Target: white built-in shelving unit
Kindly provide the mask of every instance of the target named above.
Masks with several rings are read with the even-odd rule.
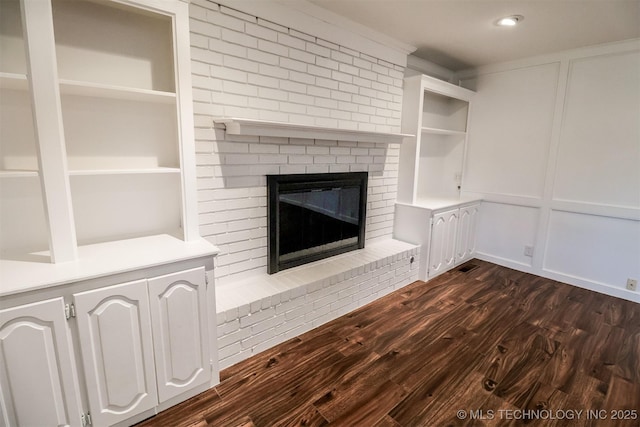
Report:
[[[480,205],[480,199],[467,197],[462,194],[464,164],[465,160],[469,118],[474,92],[424,74],[405,78],[404,84],[402,122],[402,132],[416,135],[401,146],[400,155],[398,198],[395,215],[394,237],[422,246],[419,273],[419,279],[426,280],[444,272],[472,258],[475,252],[475,231]]]
[[[1,1],[0,6],[0,201],[0,251],[3,255],[13,251],[23,252],[48,249],[48,231],[42,195],[42,188],[39,176],[35,131],[27,71],[24,36],[19,1]]]
[[[213,257],[218,250],[198,235],[193,114],[191,91],[188,2],[153,0],[0,0],[0,302],[0,425],[131,425],[218,383]]]
[[[473,92],[468,90],[428,76],[420,75],[406,78],[404,83],[402,129],[403,133],[414,134],[401,148],[399,178],[398,201],[405,203],[429,203],[433,200],[454,199],[459,197],[462,183],[464,158],[467,136],[467,126]]]
[[[37,253],[39,262],[46,258],[52,264],[79,261],[79,247],[169,235],[183,242],[201,241],[198,231],[188,33],[188,4],[179,1],[167,2],[151,0],[93,1],[47,0],[2,0],[0,17],[0,254],[5,272],[22,266]],[[166,259],[162,247],[155,247],[161,258]],[[174,253],[176,246],[172,243],[169,252]]]

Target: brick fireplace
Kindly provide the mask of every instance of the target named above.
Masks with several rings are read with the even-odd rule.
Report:
[[[409,259],[419,256],[416,249],[392,240],[400,145],[373,142],[320,138],[310,135],[304,138],[245,135],[231,135],[213,123],[215,117],[238,117],[340,129],[394,133],[400,132],[404,62],[394,63],[347,46],[325,37],[282,25],[265,17],[251,15],[205,0],[192,0],[190,4],[193,88],[200,226],[201,234],[220,248],[215,267],[221,367],[225,367],[292,336],[314,327],[410,282],[415,274]],[[267,201],[266,175],[335,173],[368,172],[366,216],[365,253],[343,254],[331,265],[318,272],[313,265],[298,267],[268,276]]]

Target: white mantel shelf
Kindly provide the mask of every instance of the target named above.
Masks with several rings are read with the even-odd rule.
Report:
[[[415,135],[405,134],[376,132],[341,129],[271,121],[237,118],[216,118],[212,121],[218,126],[223,126],[227,133],[231,135],[262,136],[296,138],[365,142],[390,144],[395,143],[402,143],[405,138],[412,137]]]

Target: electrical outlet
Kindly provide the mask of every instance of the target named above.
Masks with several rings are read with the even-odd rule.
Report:
[[[628,290],[635,291],[637,290],[637,281],[638,280],[629,278],[627,281],[626,287]]]
[[[534,249],[534,247],[532,246],[525,246],[524,249],[524,255],[529,257],[533,257]]]

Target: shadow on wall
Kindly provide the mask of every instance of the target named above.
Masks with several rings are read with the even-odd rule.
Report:
[[[388,154],[388,144],[327,140],[292,138],[225,135],[224,130],[216,130],[216,153],[220,164],[214,166],[214,176],[223,179],[224,188],[266,187],[266,175],[312,173],[369,172],[371,178],[383,177]]]

